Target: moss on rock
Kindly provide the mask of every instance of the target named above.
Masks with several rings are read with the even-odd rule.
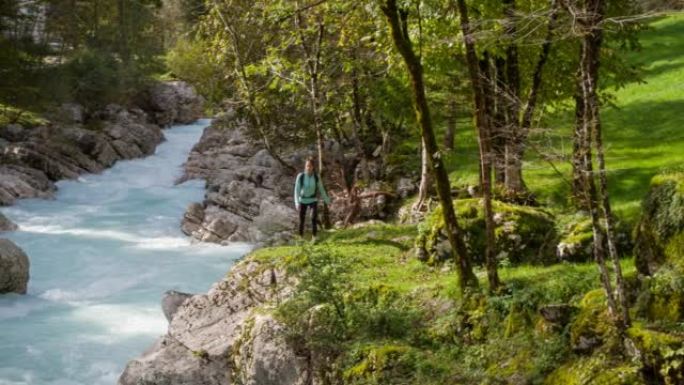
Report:
[[[638,315],[652,322],[671,324],[684,320],[684,276],[675,270],[667,269],[661,269],[650,277],[645,277],[642,281],[642,286],[636,301],[635,309]]]
[[[651,182],[651,187],[642,204],[642,215],[634,231],[635,237],[635,253],[637,269],[643,274],[649,275],[655,273],[661,265],[666,264],[684,272],[684,172],[656,175]]]
[[[634,344],[638,352],[640,359],[643,364],[642,372],[644,377],[648,379],[650,383],[655,383],[669,385],[678,385],[684,383],[684,335],[661,332],[647,329],[637,322],[636,324],[627,330],[627,335]]]
[[[597,349],[604,351],[610,351],[619,346],[619,338],[617,330],[609,314],[606,302],[606,296],[603,289],[596,289],[589,292],[584,296],[579,305],[579,311],[570,326],[570,340],[572,348],[577,352],[584,353],[592,352]]]
[[[545,385],[630,385],[645,384],[639,374],[639,366],[629,362],[624,362],[612,360],[608,357],[601,355],[597,355],[589,357],[580,357],[565,364],[555,370],[547,377],[543,383]]]
[[[557,255],[559,259],[573,262],[584,262],[593,260],[593,235],[591,218],[586,215],[577,215],[570,220],[561,231],[560,238],[556,251]],[[618,253],[623,257],[632,247],[631,239],[629,233],[629,228],[621,221],[615,217],[616,229],[616,241]]]
[[[542,209],[493,201],[494,212],[497,259],[514,263],[548,264],[555,261],[555,247],[557,239],[553,215]],[[484,263],[485,231],[484,213],[480,199],[461,199],[453,201],[459,223],[465,232],[466,244],[473,261],[480,263]],[[429,256],[429,261],[436,262],[448,259],[451,254],[451,249],[447,241],[442,210],[438,207],[426,217],[425,221],[419,226],[419,234],[416,244],[425,247]]]

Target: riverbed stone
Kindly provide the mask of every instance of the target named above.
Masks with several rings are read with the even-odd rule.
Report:
[[[6,217],[1,213],[0,214],[0,232],[9,231],[13,231],[17,229],[17,225],[15,224]]]
[[[0,239],[0,294],[7,293],[13,293],[26,294],[29,278],[29,269],[30,265],[28,256],[17,246],[11,241],[7,239]]]

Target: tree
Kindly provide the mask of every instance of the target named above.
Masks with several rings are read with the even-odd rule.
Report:
[[[477,58],[473,34],[465,0],[457,0],[457,5],[460,17],[460,23],[465,45],[467,65],[473,92],[475,111],[475,122],[478,134],[480,161],[480,182],[482,190],[485,222],[485,263],[487,268],[490,290],[495,291],[502,285],[498,276],[495,249],[495,238],[492,201],[492,163],[491,140],[491,111],[487,109],[491,108],[491,100],[487,100],[487,90],[486,77]],[[486,57],[483,62],[486,68],[488,61]]]
[[[621,268],[615,245],[614,228],[607,186],[607,180],[601,135],[600,102],[598,96],[598,83],[600,59],[600,51],[603,40],[603,30],[601,25],[605,14],[605,0],[585,0],[577,21],[583,34],[581,42],[579,78],[581,109],[581,116],[578,115],[581,128],[578,147],[581,153],[583,182],[585,201],[590,211],[594,241],[594,256],[599,268],[601,280],[607,297],[609,310],[614,317],[619,330],[623,331],[630,323],[628,308]],[[615,272],[617,289],[617,302],[613,291],[610,276],[606,264],[605,237]],[[595,144],[598,155],[599,176],[600,184],[597,190],[593,170],[592,143]],[[601,218],[604,222],[605,228],[601,224]]]
[[[390,27],[393,43],[403,59],[410,76],[413,94],[413,100],[416,119],[420,128],[426,150],[430,156],[430,164],[436,183],[437,190],[443,212],[447,235],[453,251],[455,251],[461,288],[464,292],[468,287],[478,287],[478,282],[473,272],[463,239],[463,232],[457,222],[450,191],[450,183],[436,142],[425,92],[422,67],[413,49],[408,30],[408,11],[397,7],[396,0],[385,0],[380,7],[385,16]]]

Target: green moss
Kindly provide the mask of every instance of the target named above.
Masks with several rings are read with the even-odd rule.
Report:
[[[358,361],[355,365],[344,371],[343,375],[345,382],[350,384],[359,383],[382,384],[392,384],[394,378],[404,379],[412,376],[413,368],[413,364],[410,358],[412,349],[406,345],[387,344],[376,346],[368,346],[355,353],[355,357]]]
[[[647,277],[642,280],[642,288],[637,298],[635,309],[638,315],[645,318],[651,322],[656,322],[663,325],[670,325],[678,322],[684,320],[684,276],[676,270],[668,269],[661,269],[651,277]]]
[[[605,356],[597,355],[598,356],[582,357],[571,361],[563,365],[551,373],[543,382],[544,385],[628,385],[645,384],[639,374],[639,367],[635,364],[617,361],[618,362],[611,362],[610,358]]]
[[[649,373],[649,376],[653,378],[654,382],[669,385],[676,385],[684,383],[684,335],[672,334],[646,329],[641,323],[635,323],[632,327],[627,330],[627,335],[631,340],[640,353],[645,372]]]
[[[38,114],[36,113],[0,103],[0,127],[10,124],[15,123],[29,128],[48,124],[49,122]]]
[[[684,172],[658,175],[652,179],[651,187],[642,204],[642,216],[635,229],[635,254],[639,270],[644,274],[654,274],[662,264],[666,264],[684,271]]]
[[[496,247],[499,260],[503,262],[522,263],[549,263],[555,261],[556,233],[553,216],[543,209],[494,201]],[[481,199],[458,199],[453,201],[459,225],[465,230],[466,245],[473,261],[477,263],[483,263],[485,242],[484,217]],[[430,254],[433,261],[442,261],[448,259],[450,255],[450,248],[440,247],[446,240],[444,220],[441,206],[434,210],[427,216],[425,222],[419,226],[420,243],[425,245]]]
[[[607,308],[605,291],[602,289],[596,289],[587,293],[579,303],[579,311],[570,326],[570,341],[574,349],[584,351],[598,349],[601,351],[611,351],[619,347],[619,340],[617,330],[610,316]]]

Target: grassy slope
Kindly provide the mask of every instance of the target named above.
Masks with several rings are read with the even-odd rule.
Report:
[[[684,167],[684,53],[684,14],[678,14],[653,22],[651,29],[643,33],[641,40],[643,46],[642,51],[628,54],[631,63],[643,65],[645,83],[633,83],[615,92],[616,107],[605,107],[602,113],[609,174],[610,191],[615,211],[633,223],[638,215],[640,202],[647,190],[650,178],[661,170]],[[530,148],[527,153],[524,174],[527,185],[548,204],[563,206],[567,203],[569,188],[562,178]],[[472,183],[476,182],[477,164],[477,147],[474,134],[467,121],[462,123],[457,138],[457,151],[462,152],[451,157],[449,163],[454,170],[452,180]],[[563,138],[552,142],[557,150],[568,154],[572,147],[572,116],[569,112],[545,137]],[[559,161],[555,165],[569,178],[571,170],[571,164]],[[535,140],[543,147],[544,139],[538,136]]]
[[[537,311],[542,305],[564,303],[579,305],[586,293],[599,287],[596,265],[592,263],[574,264],[566,263],[549,266],[523,266],[500,268],[499,272],[509,291],[506,295],[495,296],[477,295],[467,298],[460,296],[457,277],[452,264],[431,267],[413,257],[412,246],[417,230],[415,226],[374,225],[358,229],[325,232],[316,246],[287,246],[261,249],[254,252],[251,257],[266,263],[284,266],[298,265],[304,256],[319,253],[339,256],[330,263],[344,265],[341,275],[325,276],[330,264],[322,265],[303,274],[311,284],[299,290],[300,299],[293,302],[306,301],[307,293],[324,291],[331,297],[343,298],[346,313],[343,324],[347,326],[342,336],[333,337],[333,333],[310,337],[315,343],[337,352],[336,368],[346,384],[417,384],[426,385],[452,383],[505,383],[509,377],[519,376],[535,383],[542,383],[548,374],[572,357],[569,346],[569,328],[550,333]],[[307,309],[328,303],[318,295],[318,300],[280,315],[287,324],[308,323]],[[622,266],[628,276],[634,276],[635,271],[631,261],[625,261]],[[486,273],[480,268],[477,272],[482,287],[486,287]],[[339,323],[333,327],[339,332]]]
[[[372,384],[517,383],[516,378],[538,384],[566,384],[602,368],[613,367],[608,375],[614,380],[635,375],[636,366],[613,355],[577,356],[570,349],[572,326],[554,330],[539,317],[538,308],[546,304],[563,303],[582,306],[585,295],[600,287],[595,263],[505,267],[498,270],[510,293],[499,296],[476,295],[471,298],[460,297],[457,278],[452,265],[430,266],[417,260],[412,253],[413,241],[417,233],[416,226],[375,225],[358,229],[325,232],[317,245],[303,248],[299,245],[260,249],[250,256],[268,264],[301,266],[307,255],[334,254],[331,265],[345,265],[339,274],[330,274],[329,265],[320,265],[303,274],[308,285],[300,290],[292,308],[279,314],[288,325],[308,324],[308,308],[325,303],[325,296],[345,302],[344,323],[333,323],[334,333],[309,336],[317,345],[338,352],[335,367],[347,384]],[[644,33],[644,52],[633,55],[632,60],[647,62],[646,84],[633,84],[617,92],[618,109],[607,109],[604,113],[613,196],[617,208],[634,219],[651,176],[660,170],[682,164],[684,113],[684,42],[684,14],[654,22],[654,30]],[[563,181],[542,162],[530,155],[526,174],[529,185],[541,196],[551,201],[564,199]],[[451,174],[453,179],[473,183],[476,173],[476,143],[472,131],[461,130],[457,142],[470,150],[449,160],[451,164],[469,165]],[[585,313],[587,327],[601,327],[596,309]],[[633,261],[624,260],[623,268],[627,276],[635,277]],[[476,269],[482,286],[486,288],[486,272]],[[570,136],[570,127],[556,129]],[[569,166],[560,166],[564,172],[569,172]],[[342,324],[346,332],[338,334]]]

